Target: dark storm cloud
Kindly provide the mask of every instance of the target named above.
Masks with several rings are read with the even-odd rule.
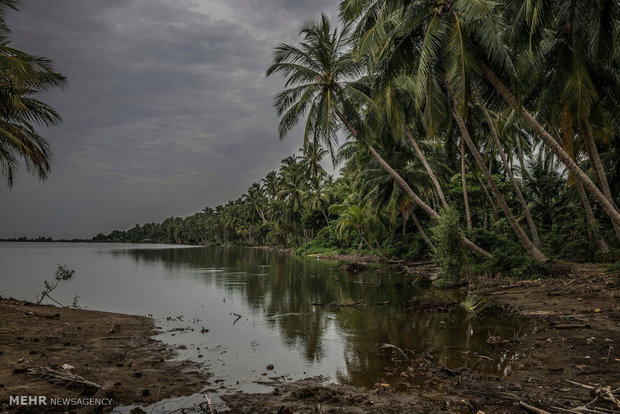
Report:
[[[69,80],[66,90],[48,92],[42,98],[59,110],[65,120],[61,126],[41,131],[54,149],[52,176],[42,184],[21,172],[12,191],[0,187],[0,237],[50,235],[56,237],[83,237],[148,221],[158,221],[170,215],[184,215],[238,196],[252,183],[263,176],[300,145],[299,136],[293,135],[281,144],[276,135],[277,120],[271,105],[273,94],[282,86],[279,79],[265,79],[264,74],[270,62],[272,48],[279,43],[295,41],[301,23],[325,11],[335,19],[338,1],[243,0],[22,0],[20,13],[9,14],[13,45],[26,51],[51,58]]]

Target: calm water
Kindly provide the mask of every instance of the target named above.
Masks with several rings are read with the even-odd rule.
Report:
[[[185,247],[154,245],[29,243],[0,243],[0,295],[34,300],[45,279],[51,280],[58,264],[63,264],[75,270],[74,278],[58,287],[52,297],[69,305],[77,293],[82,308],[154,316],[163,332],[158,338],[171,345],[188,347],[180,352],[180,358],[200,361],[214,376],[213,389],[255,391],[269,390],[259,382],[268,382],[270,377],[296,379],[312,375],[325,375],[333,380],[363,386],[372,386],[379,381],[397,383],[402,378],[385,376],[384,367],[393,365],[391,351],[379,349],[382,343],[391,343],[419,355],[429,353],[438,361],[450,367],[478,364],[479,369],[503,375],[510,367],[510,356],[497,354],[486,343],[489,334],[510,338],[520,331],[519,321],[505,317],[473,318],[461,310],[449,313],[413,311],[408,302],[430,289],[411,286],[412,277],[399,275],[387,269],[377,268],[361,274],[351,274],[338,270],[338,263],[298,257],[257,249]],[[363,299],[364,307],[339,308],[328,305],[341,301]],[[493,361],[479,361],[476,353],[492,357]],[[276,366],[272,372],[265,369],[268,363]]]

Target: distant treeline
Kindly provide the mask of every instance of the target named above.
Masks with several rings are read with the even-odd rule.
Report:
[[[0,242],[87,242],[90,240],[82,239],[54,239],[50,237],[43,237],[43,236],[35,238],[30,238],[24,236],[17,238],[0,238]]]

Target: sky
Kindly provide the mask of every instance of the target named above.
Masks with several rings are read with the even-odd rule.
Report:
[[[21,168],[12,189],[0,184],[0,238],[49,236],[55,238],[84,238],[149,222],[158,222],[169,216],[184,216],[238,197],[252,184],[279,166],[280,161],[297,150],[302,142],[300,128],[281,141],[277,137],[277,117],[272,107],[273,95],[284,87],[279,76],[265,78],[265,72],[271,62],[273,49],[278,43],[297,43],[300,25],[324,12],[336,23],[338,0],[21,0],[19,12],[11,12],[7,17],[13,46],[30,53],[52,59],[57,70],[69,78],[65,89],[46,92],[38,97],[58,110],[64,121],[54,128],[38,128],[53,148],[52,169],[48,180],[41,182]]]

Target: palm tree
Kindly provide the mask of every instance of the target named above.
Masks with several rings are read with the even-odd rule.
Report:
[[[321,162],[325,156],[329,152],[321,146],[316,144],[315,142],[309,142],[303,147],[299,149],[302,153],[302,159],[301,161],[304,165],[310,177],[317,177],[321,178],[325,177],[327,173],[321,164]]]
[[[354,81],[363,73],[363,65],[356,60],[347,48],[350,27],[346,24],[342,30],[332,30],[326,15],[322,15],[320,22],[311,21],[302,27],[301,34],[304,38],[299,47],[283,44],[277,47],[274,53],[274,62],[267,72],[267,77],[276,72],[285,76],[287,89],[275,96],[274,105],[280,118],[279,131],[281,140],[297,124],[302,117],[306,116],[304,139],[305,144],[312,138],[314,142],[323,142],[329,149],[335,160],[334,146],[337,132],[342,125],[357,140],[363,143],[377,161],[424,211],[436,220],[440,215],[424,202],[372,146],[372,134],[358,126],[361,120],[354,102],[372,104],[371,99],[363,91],[363,84]],[[476,253],[488,258],[490,254],[464,238],[464,243]]]
[[[9,46],[8,31],[4,18],[8,8],[15,9],[16,0],[1,0],[0,5],[0,172],[5,178],[9,187],[13,184],[15,174],[18,168],[20,159],[24,162],[28,171],[38,175],[41,180],[46,179],[50,168],[50,150],[48,142],[37,133],[36,126],[52,126],[60,122],[60,116],[53,108],[41,101],[34,98],[36,94],[54,87],[62,87],[66,78],[55,71],[51,62],[47,59],[29,54]]]
[[[489,59],[479,61],[480,71],[489,83],[521,118],[526,126],[539,137],[566,167],[571,174],[600,205],[611,220],[618,238],[620,238],[620,213],[614,204],[597,150],[591,126],[591,116],[597,102],[607,102],[615,113],[617,106],[618,79],[617,62],[613,62],[618,53],[617,20],[619,13],[618,3],[613,0],[600,0],[590,1],[579,0],[568,2],[523,2],[516,11],[508,6],[505,10],[512,22],[513,31],[505,31],[512,36],[509,40],[516,50],[513,56],[524,56],[528,70],[515,72],[499,70]],[[599,189],[558,141],[524,105],[524,99],[519,99],[513,91],[533,89],[522,86],[525,82],[536,84],[542,89],[540,107],[547,110],[555,108],[555,117],[557,122],[564,125],[564,133],[568,134],[574,128],[580,131],[584,139],[599,182],[603,190]],[[523,75],[531,71],[538,75],[538,79]],[[554,101],[552,105],[544,99],[546,94]],[[537,48],[531,46],[537,43],[546,46]],[[499,77],[498,72],[508,76]],[[515,59],[515,67],[520,64]]]
[[[499,62],[507,60],[501,54],[498,39],[487,39],[483,37],[496,23],[493,15],[487,16],[495,4],[482,0],[477,3],[460,1],[449,2],[438,2],[416,1],[404,2],[385,0],[387,6],[383,9],[390,18],[386,26],[391,29],[392,39],[379,39],[379,43],[376,47],[390,52],[383,60],[393,67],[403,67],[405,58],[414,63],[410,69],[414,80],[413,90],[420,116],[424,121],[427,130],[431,133],[439,130],[441,124],[445,124],[450,118],[448,114],[452,113],[462,137],[488,182],[491,189],[517,237],[527,252],[535,259],[542,262],[548,260],[525,234],[507,205],[482,158],[467,129],[465,121],[470,101],[471,81],[471,73],[476,63],[476,56],[480,55],[479,48],[485,56],[492,56]],[[398,46],[385,48],[384,42],[395,41],[395,37],[400,38]],[[384,16],[378,16],[376,22],[385,21]],[[379,70],[386,71],[384,62]],[[382,77],[390,77],[389,72]],[[365,3],[374,4],[372,0]]]
[[[509,165],[507,157],[505,153],[496,128],[494,123],[485,105],[481,101],[480,106],[485,120],[488,126],[495,145],[495,148],[501,160],[505,171],[508,176],[514,191],[520,203],[527,221],[534,245],[538,248],[542,248],[542,244],[537,229],[526,201],[513,174],[511,166]]]
[[[364,243],[379,257],[383,259],[387,259],[384,255],[375,248],[371,242],[376,239],[377,234],[385,231],[385,227],[379,218],[365,207],[358,205],[352,205],[341,212],[336,229],[339,238],[343,238],[343,233],[348,235],[352,231],[356,232]]]

